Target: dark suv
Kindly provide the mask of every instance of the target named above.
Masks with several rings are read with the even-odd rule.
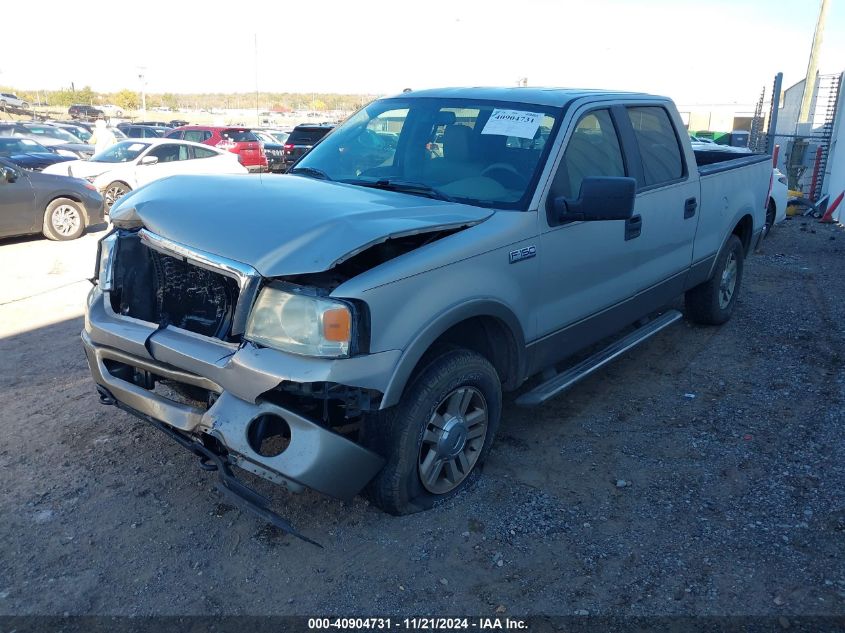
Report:
[[[170,128],[147,125],[118,124],[118,129],[122,131],[128,138],[161,138],[170,131]]]
[[[71,117],[73,119],[94,120],[101,117],[105,118],[104,112],[101,110],[89,105],[76,104],[69,107],[68,113]]]
[[[283,168],[286,172],[297,160],[310,151],[312,147],[330,132],[334,127],[330,125],[319,125],[308,124],[295,127],[285,143],[284,148]]]

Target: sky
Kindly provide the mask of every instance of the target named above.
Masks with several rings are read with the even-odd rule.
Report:
[[[85,11],[67,0],[42,0],[36,3],[5,0],[1,21],[24,27],[4,30],[0,45],[0,84],[26,90],[89,85],[96,91],[140,90],[139,68],[144,68],[147,92],[249,92],[262,91],[361,93],[377,95],[440,86],[491,85],[513,86],[523,77],[532,85],[634,90],[666,95],[683,104],[755,103],[764,85],[770,91],[775,72],[784,72],[784,88],[804,78],[820,0],[402,0],[308,1],[147,0],[143,2],[85,1]],[[819,71],[829,73],[845,71],[845,0],[831,0]]]

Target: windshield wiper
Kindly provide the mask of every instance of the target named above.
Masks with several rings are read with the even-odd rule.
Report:
[[[423,183],[412,182],[390,179],[382,179],[374,181],[362,180],[343,180],[344,183],[373,188],[417,195],[422,195],[431,198],[451,202],[455,202],[455,200],[446,194],[439,190]]]
[[[288,173],[295,174],[301,174],[323,180],[331,181],[333,179],[324,171],[317,168],[304,166],[306,167],[296,167],[288,171]]]

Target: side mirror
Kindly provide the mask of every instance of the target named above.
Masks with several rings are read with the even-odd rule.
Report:
[[[620,220],[626,220],[632,217],[636,192],[636,179],[627,177],[588,177],[583,179],[578,198],[574,200],[563,197],[554,198],[552,202],[554,217],[558,222]]]
[[[18,175],[16,171],[10,168],[4,166],[0,166],[0,182],[7,183],[14,183],[17,179]]]
[[[152,165],[157,164],[159,160],[158,157],[154,156],[146,155],[139,161],[139,165]]]

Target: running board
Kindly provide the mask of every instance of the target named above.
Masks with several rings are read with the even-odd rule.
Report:
[[[681,312],[674,310],[669,310],[622,338],[563,372],[558,374],[517,398],[515,402],[519,406],[527,407],[540,405],[569,388],[582,379],[588,376],[597,370],[675,322],[682,318]]]

